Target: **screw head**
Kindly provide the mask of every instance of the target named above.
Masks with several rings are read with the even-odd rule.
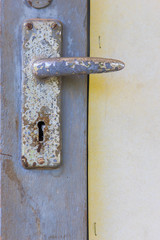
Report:
[[[28,30],[32,30],[33,28],[33,24],[31,23],[26,23],[26,25],[25,25]]]
[[[57,23],[52,23],[51,28],[54,29],[57,27]]]
[[[40,158],[36,161],[40,164],[44,164],[45,160],[44,162],[44,158]]]
[[[46,7],[51,4],[52,0],[26,0],[31,7],[39,9]]]

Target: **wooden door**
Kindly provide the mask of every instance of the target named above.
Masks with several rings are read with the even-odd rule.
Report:
[[[1,0],[1,28],[2,32],[1,39],[1,155],[1,238],[4,240],[39,240],[66,239],[87,240],[87,148],[87,88],[87,77],[81,76],[73,76],[64,78],[62,82],[62,157],[63,155],[62,164],[58,169],[46,170],[27,170],[22,167],[21,160],[21,101],[22,93],[21,89],[22,75],[22,63],[21,59],[22,43],[22,26],[24,21],[28,19],[38,18],[43,19],[56,19],[61,21],[63,25],[63,57],[87,56],[87,25],[88,13],[87,0],[71,0],[67,1],[63,0],[53,0],[48,7],[40,9],[33,8],[24,0]]]
[[[109,73],[105,75],[95,75],[90,77],[89,92],[89,230],[90,240],[94,240],[98,239],[103,240],[109,239],[110,240],[158,240],[160,236],[160,163],[160,72],[159,63],[160,65],[160,19],[159,15],[160,9],[160,1],[156,0],[136,0],[132,1],[124,0],[91,0],[91,56],[110,57],[120,59],[125,62],[126,65],[123,71],[116,73]]]

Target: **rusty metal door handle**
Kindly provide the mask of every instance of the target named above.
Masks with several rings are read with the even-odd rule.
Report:
[[[51,19],[29,19],[24,22],[23,27],[23,39],[22,84],[22,149],[22,163],[25,168],[29,169],[36,168],[47,169],[60,167],[62,160],[62,149],[61,126],[61,88],[61,76],[76,74],[85,74],[109,72],[120,70],[124,68],[124,63],[120,61],[111,59],[101,58],[83,57],[65,58],[61,57],[62,41],[62,24],[60,21]]]
[[[75,74],[85,74],[100,73],[118,71],[124,68],[124,63],[118,60],[103,58],[86,57],[68,58],[64,58],[61,57],[57,58],[48,58],[40,59],[35,61],[32,66],[33,68],[33,74],[38,78],[46,78],[54,76],[63,76]]]

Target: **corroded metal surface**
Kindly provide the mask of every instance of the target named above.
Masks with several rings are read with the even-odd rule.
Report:
[[[53,0],[27,0],[28,4],[33,7],[36,8],[40,9],[41,8],[47,7],[52,1]]]
[[[61,108],[60,104],[61,80],[60,78],[54,77],[49,78],[45,82],[36,79],[32,73],[31,67],[34,59],[45,57],[60,57],[61,51],[61,34],[62,26],[60,22],[52,20],[35,20],[27,20],[23,26],[23,79],[22,87],[23,85],[22,107],[22,163],[25,168],[55,168],[59,166],[61,162],[61,137],[60,114]],[[42,122],[46,125],[43,128],[43,142],[39,138],[39,132],[38,123]],[[51,27],[56,23],[56,28]]]
[[[56,58],[44,59],[38,60],[33,63],[33,73],[36,77],[41,78],[45,78],[53,76],[62,76],[74,74],[87,74],[98,73],[111,72],[120,70],[124,68],[124,63],[118,60],[104,58],[100,58],[86,57],[82,58],[78,57],[80,58]]]

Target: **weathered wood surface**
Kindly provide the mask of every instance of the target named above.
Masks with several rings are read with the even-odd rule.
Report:
[[[87,110],[87,78],[83,76],[66,77],[62,84],[63,91],[62,96],[62,117],[63,149],[62,153],[63,159],[63,164],[61,168],[56,170],[25,170],[21,164],[21,68],[21,42],[22,24],[25,19],[36,18],[47,18],[58,19],[64,24],[63,33],[63,57],[83,56],[87,56],[87,0],[53,0],[49,7],[40,10],[30,7],[21,0],[2,0],[2,61],[1,65],[2,69],[1,76],[2,92],[1,111],[1,134],[2,140],[1,161],[2,215],[1,219],[2,225],[2,240],[49,240],[53,239],[82,240],[87,240],[87,177],[86,144]]]

